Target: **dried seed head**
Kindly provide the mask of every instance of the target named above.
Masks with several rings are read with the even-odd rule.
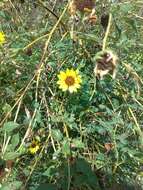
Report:
[[[69,11],[71,15],[75,15],[77,11],[84,12],[92,12],[92,10],[95,6],[95,1],[93,0],[72,0],[69,5]]]
[[[109,50],[107,50],[97,53],[94,59],[94,60],[96,63],[96,65],[94,69],[95,76],[100,77],[98,78],[103,79],[103,76],[109,74],[109,72],[112,76],[112,78],[115,78],[116,74],[117,64],[117,57],[114,53],[113,55],[113,52]]]
[[[105,30],[106,30],[106,29],[108,25],[109,18],[109,14],[103,14],[101,17],[101,24]]]

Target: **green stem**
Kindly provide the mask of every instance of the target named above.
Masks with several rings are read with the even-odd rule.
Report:
[[[70,164],[69,158],[68,160],[68,183],[67,190],[70,190],[71,177]]]

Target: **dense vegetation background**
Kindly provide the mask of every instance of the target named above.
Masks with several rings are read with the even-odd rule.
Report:
[[[77,13],[78,19],[75,24],[75,36],[71,39],[72,22],[70,13],[68,9],[68,1],[64,0],[0,0],[0,31],[5,37],[4,43],[0,43],[0,164],[0,190],[40,190],[44,189],[55,190],[73,190],[128,189],[143,189],[143,134],[142,130],[143,126],[143,98],[142,94],[143,74],[143,1],[127,0],[101,0],[95,2],[95,16],[87,21],[83,19],[89,14],[82,11]],[[103,45],[118,57],[118,65],[116,78],[114,79],[109,75],[104,76],[103,81],[96,77],[95,78],[94,69],[97,63],[96,58],[97,53],[103,50]],[[78,69],[82,78],[82,83],[80,88],[77,93],[63,92],[57,84],[59,72],[68,69]],[[108,22],[111,15],[110,23]]]

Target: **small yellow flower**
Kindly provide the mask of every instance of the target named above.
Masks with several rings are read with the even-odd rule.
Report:
[[[81,75],[80,75],[78,70],[74,71],[76,70],[70,69],[65,70],[67,71],[60,71],[59,75],[58,76],[59,81],[58,79],[57,83],[58,84],[60,89],[62,89],[62,91],[67,91],[67,89],[70,93],[77,92],[77,89],[79,89],[81,85],[82,82]]]
[[[39,150],[40,146],[40,145],[39,141],[35,140],[33,140],[29,148],[29,152],[32,154],[34,154]]]
[[[5,41],[5,34],[2,32],[0,32],[0,44],[3,44]]]

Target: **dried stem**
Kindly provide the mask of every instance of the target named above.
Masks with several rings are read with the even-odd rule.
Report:
[[[106,31],[105,36],[103,40],[102,52],[103,51],[104,51],[106,47],[107,40],[110,30],[112,18],[112,14],[110,12],[109,16],[108,25]]]

